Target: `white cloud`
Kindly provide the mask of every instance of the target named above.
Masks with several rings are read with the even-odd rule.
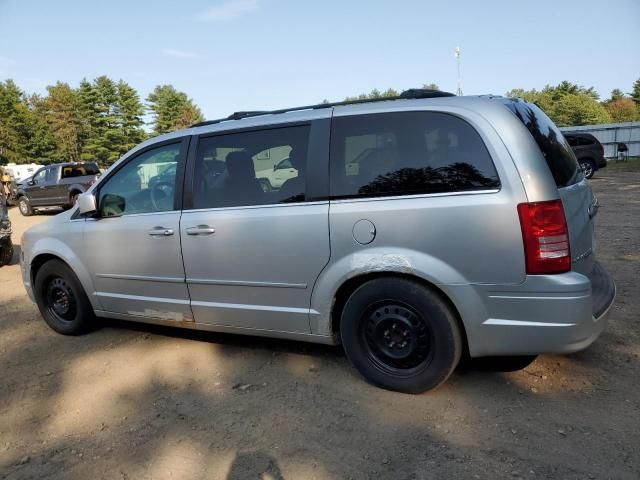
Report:
[[[216,6],[211,7],[198,15],[198,20],[205,22],[209,22],[228,21],[252,13],[258,9],[258,0],[229,0]]]
[[[186,59],[194,59],[199,57],[198,53],[169,48],[161,50],[161,53],[165,55],[177,58]]]

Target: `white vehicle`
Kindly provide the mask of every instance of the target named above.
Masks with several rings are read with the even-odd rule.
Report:
[[[297,177],[298,173],[298,169],[294,168],[289,158],[286,158],[274,165],[272,169],[263,170],[256,172],[256,177],[259,181],[264,191],[278,190],[281,188],[285,181]]]
[[[22,164],[8,163],[4,168],[5,172],[12,176],[17,183],[33,175],[36,171],[43,166],[38,164],[33,163],[29,164]]]

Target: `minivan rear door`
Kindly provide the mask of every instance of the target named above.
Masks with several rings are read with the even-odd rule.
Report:
[[[535,105],[523,102],[510,101],[504,105],[517,116],[527,128],[535,140],[545,159],[557,186],[560,198],[562,200],[569,234],[572,263],[572,270],[585,274],[591,273],[595,259],[593,254],[594,244],[594,225],[593,218],[597,212],[598,204],[569,144],[560,131],[544,112]]]

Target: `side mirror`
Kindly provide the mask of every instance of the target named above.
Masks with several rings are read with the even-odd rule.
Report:
[[[78,200],[79,212],[82,215],[91,215],[97,212],[96,198],[93,193],[84,193],[79,196]]]
[[[33,178],[30,178],[27,182],[28,185],[31,186],[35,185],[35,182]]]
[[[274,164],[273,169],[274,173],[277,169],[277,164]]]

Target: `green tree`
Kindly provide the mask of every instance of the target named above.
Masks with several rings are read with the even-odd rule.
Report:
[[[116,114],[119,126],[121,130],[121,138],[119,143],[118,156],[121,156],[143,140],[146,135],[142,127],[144,123],[143,119],[144,111],[144,107],[136,90],[120,79],[116,87],[117,91]]]
[[[153,134],[159,135],[190,126],[192,124],[204,120],[201,111],[185,93],[178,91],[171,85],[158,85],[147,97],[147,107],[153,116]]]
[[[625,98],[625,94],[619,89],[618,90],[617,88],[612,90],[610,99],[607,101],[614,101],[619,100]]]
[[[105,166],[109,166],[117,160],[125,153],[146,138],[142,127],[143,121],[144,107],[135,89],[122,80],[116,83],[104,75],[95,79],[92,83],[83,78],[77,91],[82,128],[80,129],[81,159],[85,161],[96,161]]]
[[[545,86],[541,91],[533,90],[514,89],[506,93],[506,96],[521,98],[537,105],[559,126],[588,125],[588,124],[607,123],[611,121],[611,116],[604,106],[598,102],[598,96],[592,87],[586,88],[563,80],[558,86]]]
[[[639,79],[635,81],[632,88],[632,92],[630,94],[631,97],[638,106],[640,107],[640,77]]]
[[[52,136],[55,142],[55,150],[51,159],[58,161],[79,161],[82,147],[82,135],[83,121],[78,92],[65,83],[58,82],[54,85],[47,87],[47,96],[43,98],[33,97],[34,108],[39,117],[44,119],[48,127],[48,132],[41,132],[48,136]]]
[[[4,82],[0,82],[0,163],[6,163],[10,162],[19,163],[29,163],[28,146],[28,142],[30,131],[30,117],[25,95],[11,79],[10,79]]]

